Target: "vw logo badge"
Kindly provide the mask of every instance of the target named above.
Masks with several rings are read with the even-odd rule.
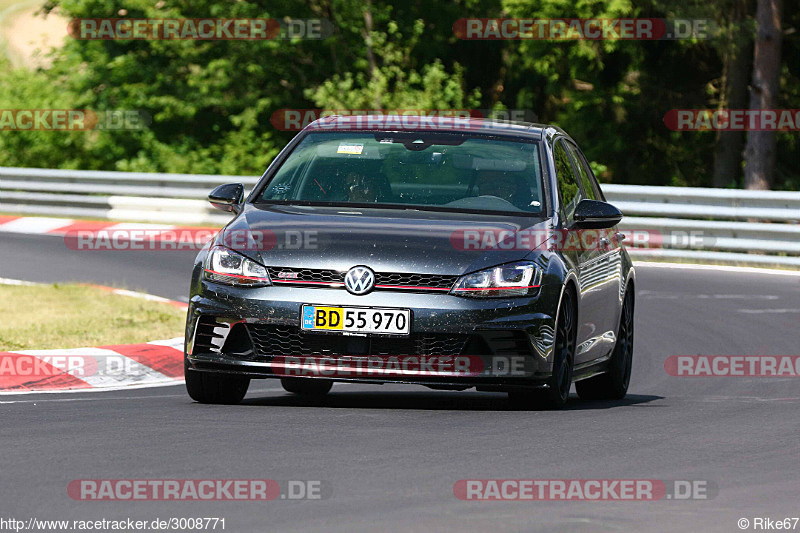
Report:
[[[365,294],[373,289],[375,281],[375,277],[374,273],[370,268],[363,266],[357,266],[350,269],[345,276],[344,282],[347,290],[354,295],[361,295]]]

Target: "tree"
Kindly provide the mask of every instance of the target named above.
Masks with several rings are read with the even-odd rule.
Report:
[[[750,110],[775,109],[777,102],[777,97],[780,85],[782,31],[781,26],[781,0],[757,0],[757,23],[758,29],[754,55],[753,78],[750,91]],[[745,152],[745,189],[771,189],[776,156],[775,151],[776,133],[772,131],[749,131]]]
[[[600,179],[620,183],[689,186],[728,186],[742,183],[744,133],[669,130],[663,120],[671,109],[745,108],[753,98],[753,107],[800,108],[800,10],[787,9],[774,21],[781,0],[761,0],[758,50],[754,52],[756,0],[451,0],[444,2],[381,0],[165,0],[49,0],[46,9],[57,8],[65,17],[190,18],[324,18],[331,22],[333,34],[324,40],[204,41],[101,41],[69,40],[48,66],[36,70],[12,69],[0,60],[0,109],[35,108],[109,110],[141,110],[153,119],[144,131],[97,130],[86,132],[3,131],[0,137],[0,165],[192,173],[259,174],[295,133],[271,126],[274,113],[285,109],[331,108],[340,109],[509,109],[530,111],[542,121],[562,126],[580,143]],[[452,29],[457,18],[566,18],[612,19],[616,18],[707,19],[723,30],[710,39],[650,40],[461,40]],[[795,131],[749,135],[747,172],[775,188],[800,189],[800,138]],[[750,73],[754,56],[758,71]],[[755,79],[750,96],[746,87]]]
[[[747,93],[753,58],[753,40],[749,15],[751,0],[733,0],[730,5],[722,5],[726,12],[719,15],[728,22],[720,48],[724,64],[719,91],[718,109],[744,109],[747,105]],[[746,134],[742,131],[718,131],[715,141],[713,187],[728,187],[741,182],[743,152]]]
[[[411,59],[413,51],[423,33],[424,25],[423,20],[416,20],[409,37],[400,33],[396,23],[389,21],[386,31],[378,31],[372,27],[371,16],[364,15],[369,21],[365,26],[371,30],[364,33],[368,61],[364,71],[348,72],[343,76],[337,74],[316,87],[306,90],[306,96],[320,108],[327,109],[378,110],[409,109],[432,110],[469,109],[477,107],[480,102],[480,92],[477,88],[468,93],[464,90],[463,69],[457,62],[453,65],[453,73],[448,73],[440,61],[424,65],[421,73],[412,67]]]

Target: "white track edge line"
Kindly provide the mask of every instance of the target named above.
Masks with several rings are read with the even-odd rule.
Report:
[[[685,263],[655,262],[639,261],[633,260],[634,268],[638,267],[675,268],[699,270],[708,270],[743,273],[752,273],[791,276],[800,276],[800,271],[785,270],[751,267],[724,265],[713,265]]]

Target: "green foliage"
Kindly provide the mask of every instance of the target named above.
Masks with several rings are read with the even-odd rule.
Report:
[[[753,32],[751,11],[742,22],[732,15],[736,6],[754,6],[745,0],[723,0],[719,2],[644,0],[458,0],[440,3],[345,0],[127,0],[50,0],[49,9],[56,7],[69,18],[127,17],[326,18],[335,26],[333,36],[323,40],[207,41],[83,41],[70,39],[46,69],[14,69],[4,60],[0,65],[0,109],[43,108],[108,110],[136,108],[152,116],[152,123],[144,131],[4,132],[0,137],[0,165],[195,173],[260,174],[293,133],[276,130],[269,121],[275,110],[296,108],[375,109],[529,109],[543,122],[559,124],[581,144],[601,180],[623,183],[711,185],[715,136],[711,133],[675,133],[666,128],[662,118],[669,109],[715,107],[720,102],[723,58],[734,39],[748,39]],[[458,18],[502,16],[531,18],[690,17],[714,19],[724,32],[714,39],[677,41],[541,41],[470,41],[457,39],[451,27]],[[800,108],[800,53],[797,34],[788,32],[784,40],[781,108]],[[778,135],[777,188],[799,189],[800,142],[796,133]],[[800,11],[785,9],[785,27],[797,27]]]
[[[480,89],[474,89],[469,95],[464,91],[463,68],[456,62],[453,67],[453,74],[449,74],[439,59],[423,66],[421,74],[412,67],[411,56],[424,31],[424,22],[419,18],[414,24],[410,38],[405,39],[394,22],[390,22],[386,31],[371,31],[368,38],[377,59],[375,68],[367,68],[365,72],[347,72],[343,75],[336,74],[316,88],[306,89],[305,94],[319,107],[325,109],[469,109],[477,107],[480,102]]]

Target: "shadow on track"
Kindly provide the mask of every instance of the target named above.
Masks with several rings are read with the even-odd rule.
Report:
[[[515,411],[506,395],[501,393],[481,393],[391,392],[384,393],[376,392],[338,392],[335,391],[319,399],[288,394],[246,398],[241,405],[245,406],[300,407],[313,407],[343,409],[365,409],[471,411]],[[624,400],[606,401],[583,401],[573,394],[564,410],[593,410],[646,404],[664,397],[651,395],[628,395]]]

